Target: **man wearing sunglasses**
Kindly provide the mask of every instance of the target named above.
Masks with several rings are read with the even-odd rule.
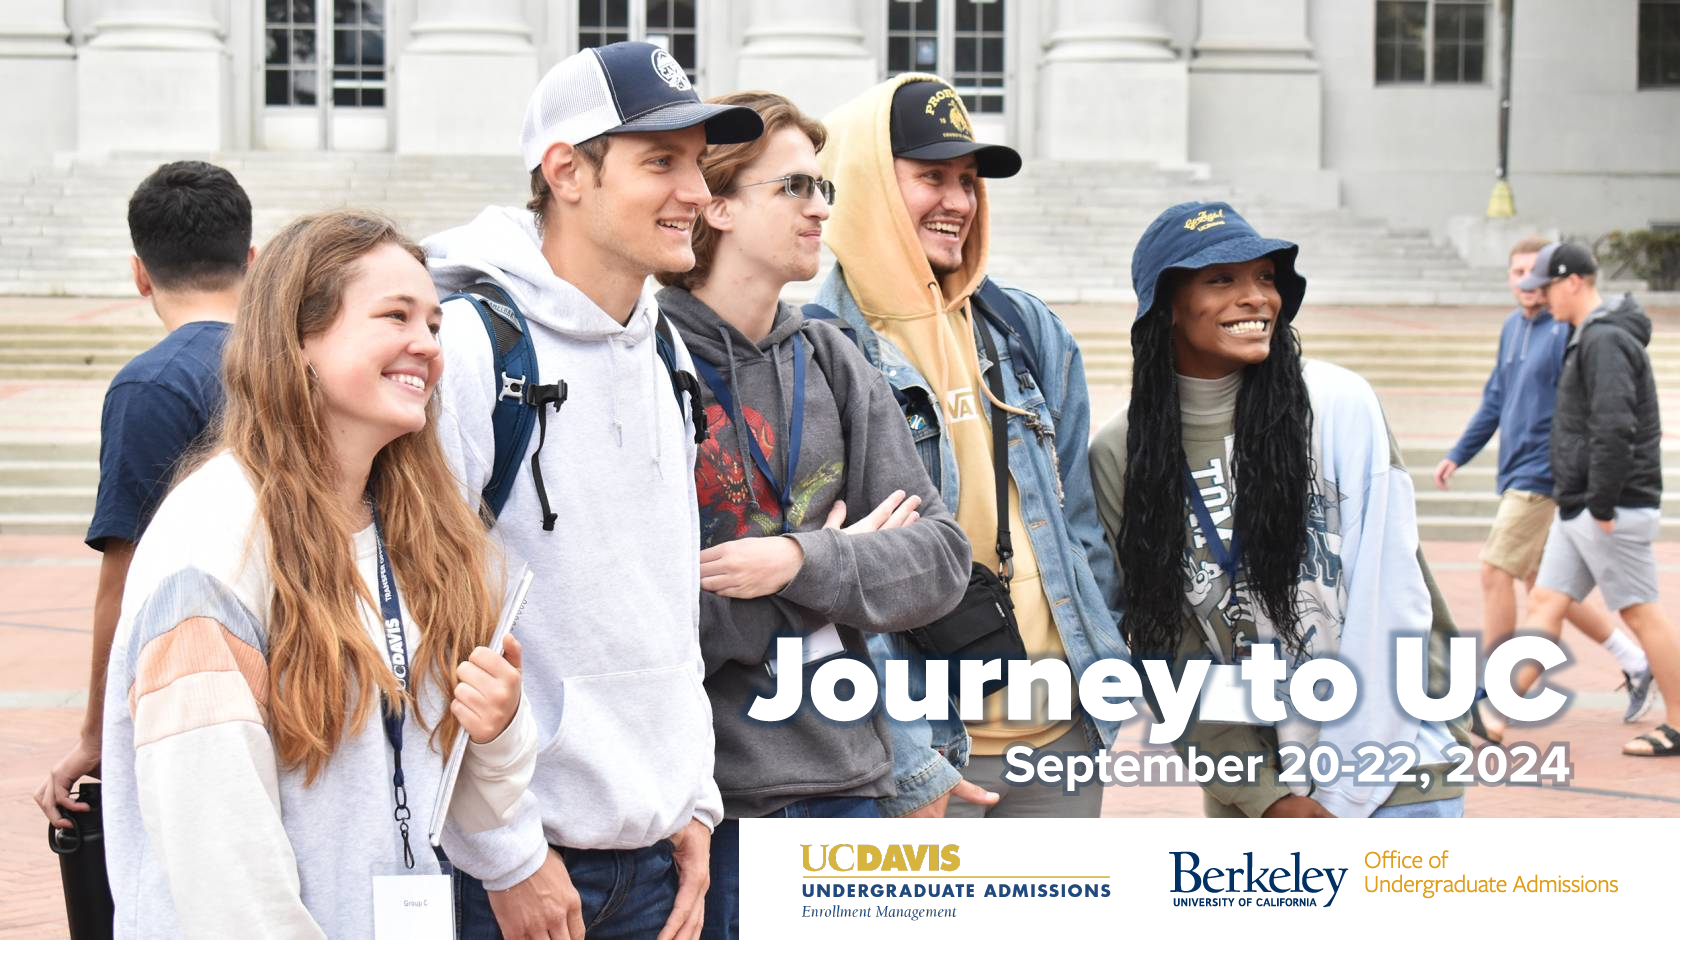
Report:
[[[755,817],[875,817],[894,789],[888,722],[879,707],[855,722],[824,718],[806,699],[788,719],[772,724],[749,720],[745,708],[772,683],[799,688],[821,661],[834,657],[869,658],[865,634],[917,627],[947,612],[962,595],[969,571],[969,545],[921,466],[890,387],[837,326],[806,317],[779,298],[785,284],[815,277],[822,228],[836,191],[817,171],[825,129],[780,95],[741,92],[710,102],[750,108],[763,118],[766,133],[756,141],[708,149],[701,166],[712,196],[696,225],[694,268],[661,274],[660,308],[680,332],[701,378],[710,437],[698,449],[695,482],[701,529],[701,643],[717,747],[715,772],[726,814],[714,833],[703,933],[707,938],[735,938],[739,887],[739,819]],[[777,637],[804,637],[800,658],[777,657]]]
[[[1013,603],[1022,647],[1030,660],[1063,659],[1076,677],[1099,659],[1126,656],[1118,634],[1116,566],[1099,524],[1088,468],[1089,403],[1079,350],[1072,336],[1042,302],[1025,292],[998,287],[986,278],[988,230],[985,178],[1013,176],[1022,167],[1018,153],[1005,146],[976,143],[962,100],[936,76],[906,74],[876,86],[825,118],[833,138],[821,160],[845,200],[833,213],[825,238],[839,261],[815,299],[856,335],[860,346],[896,390],[921,460],[971,542],[974,562],[999,572]],[[1062,720],[1051,717],[1050,702],[1077,702],[1074,691],[1033,684],[1031,718],[1005,719],[1006,690],[985,698],[984,719],[964,727],[955,721],[894,724],[896,797],[881,806],[891,816],[1097,816],[1102,798],[1097,787],[1066,795],[1059,788],[1003,783],[1002,752],[1015,741],[1062,753],[1088,753],[1112,744],[1117,726],[1077,711]],[[1005,419],[1004,485],[997,485],[992,423]],[[871,639],[879,660],[916,654],[898,638]],[[988,385],[995,363],[1003,377]]]

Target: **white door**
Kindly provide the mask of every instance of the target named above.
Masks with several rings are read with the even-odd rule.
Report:
[[[387,0],[266,0],[264,7],[264,58],[259,140],[265,149],[285,150],[387,151],[390,147],[386,42]]]

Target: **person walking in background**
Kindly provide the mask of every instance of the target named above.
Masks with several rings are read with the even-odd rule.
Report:
[[[1530,236],[1516,243],[1509,256],[1507,282],[1518,305],[1505,320],[1500,334],[1495,365],[1485,385],[1482,400],[1460,438],[1435,469],[1435,483],[1445,491],[1456,471],[1475,457],[1498,429],[1500,440],[1496,489],[1500,497],[1496,516],[1480,556],[1483,599],[1484,658],[1512,635],[1518,621],[1514,585],[1532,589],[1555,510],[1549,447],[1559,374],[1572,328],[1555,320],[1546,308],[1543,292],[1518,287],[1548,240]],[[1572,602],[1566,614],[1571,623],[1615,657],[1624,674],[1629,701],[1624,720],[1632,724],[1651,706],[1652,676],[1645,653],[1594,604]],[[1501,740],[1505,729],[1481,690],[1472,715],[1472,731],[1486,738]]]
[[[1519,288],[1544,291],[1549,312],[1572,329],[1561,370],[1550,444],[1557,510],[1521,632],[1557,636],[1571,602],[1581,602],[1595,586],[1638,638],[1664,702],[1665,723],[1625,744],[1623,753],[1635,756],[1676,756],[1681,750],[1677,729],[1681,704],[1681,668],[1676,627],[1661,608],[1652,543],[1660,531],[1662,490],[1660,409],[1653,370],[1646,349],[1653,325],[1629,294],[1606,301],[1597,288],[1597,262],[1584,246],[1566,242],[1543,247]],[[1520,668],[1516,689],[1522,694],[1540,674],[1531,662]]]
[[[252,209],[245,191],[228,170],[198,160],[164,163],[142,181],[129,199],[127,219],[134,252],[130,261],[138,294],[149,301],[167,334],[159,343],[129,361],[107,387],[102,410],[99,483],[94,516],[84,540],[102,554],[95,596],[88,693],[79,740],[54,767],[35,797],[54,827],[70,828],[64,810],[87,811],[87,803],[71,799],[68,792],[80,777],[98,773],[107,666],[133,550],[167,491],[178,466],[215,417],[221,402],[221,354],[235,316],[242,279],[252,258]]]

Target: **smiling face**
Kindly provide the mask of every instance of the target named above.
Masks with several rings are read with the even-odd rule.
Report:
[[[327,434],[335,440],[374,453],[396,438],[426,427],[428,403],[442,372],[443,364],[436,335],[442,312],[431,280],[424,266],[402,248],[390,243],[377,246],[357,260],[355,272],[344,286],[339,311],[329,328],[303,340],[303,353],[313,370],[325,415]]]
[[[1275,284],[1275,264],[1264,256],[1244,263],[1211,265],[1181,277],[1173,295],[1173,334],[1176,370],[1182,375],[1205,379],[1217,379],[1249,365],[1266,360],[1283,300]]]
[[[979,179],[975,157],[971,155],[943,161],[928,161],[895,157],[894,167],[899,189],[919,241],[934,275],[942,277],[962,268],[963,248],[978,208],[977,187]]]
[[[797,127],[786,126],[767,137],[762,154],[738,172],[733,183],[751,185],[737,188],[713,200],[714,208],[722,206],[727,216],[727,230],[720,239],[720,247],[732,247],[753,270],[785,283],[806,280],[816,276],[823,223],[830,215],[829,205],[815,188],[805,200],[790,196],[775,178],[801,173],[820,179],[821,172],[812,140]]]
[[[687,272],[694,264],[691,231],[695,219],[710,197],[698,163],[706,145],[703,126],[667,132],[613,134],[598,179],[587,174],[578,178],[579,201],[586,214],[582,224],[601,264],[639,285],[648,275],[663,271]]]

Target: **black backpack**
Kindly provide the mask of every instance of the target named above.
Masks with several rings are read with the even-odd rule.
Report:
[[[537,359],[526,318],[506,291],[490,281],[480,281],[444,299],[444,303],[464,298],[476,309],[492,345],[495,400],[492,415],[495,450],[491,474],[481,494],[493,515],[499,516],[510,495],[518,472],[520,457],[526,449],[535,422],[540,440],[529,460],[541,507],[543,530],[552,532],[557,516],[551,509],[538,457],[546,440],[546,409],[551,405],[558,411],[567,398],[566,381],[541,384]],[[679,369],[671,326],[661,312],[655,326],[657,352],[669,375],[672,391],[681,412],[687,410],[693,424],[696,445],[707,438],[706,420],[698,383],[691,372]]]

